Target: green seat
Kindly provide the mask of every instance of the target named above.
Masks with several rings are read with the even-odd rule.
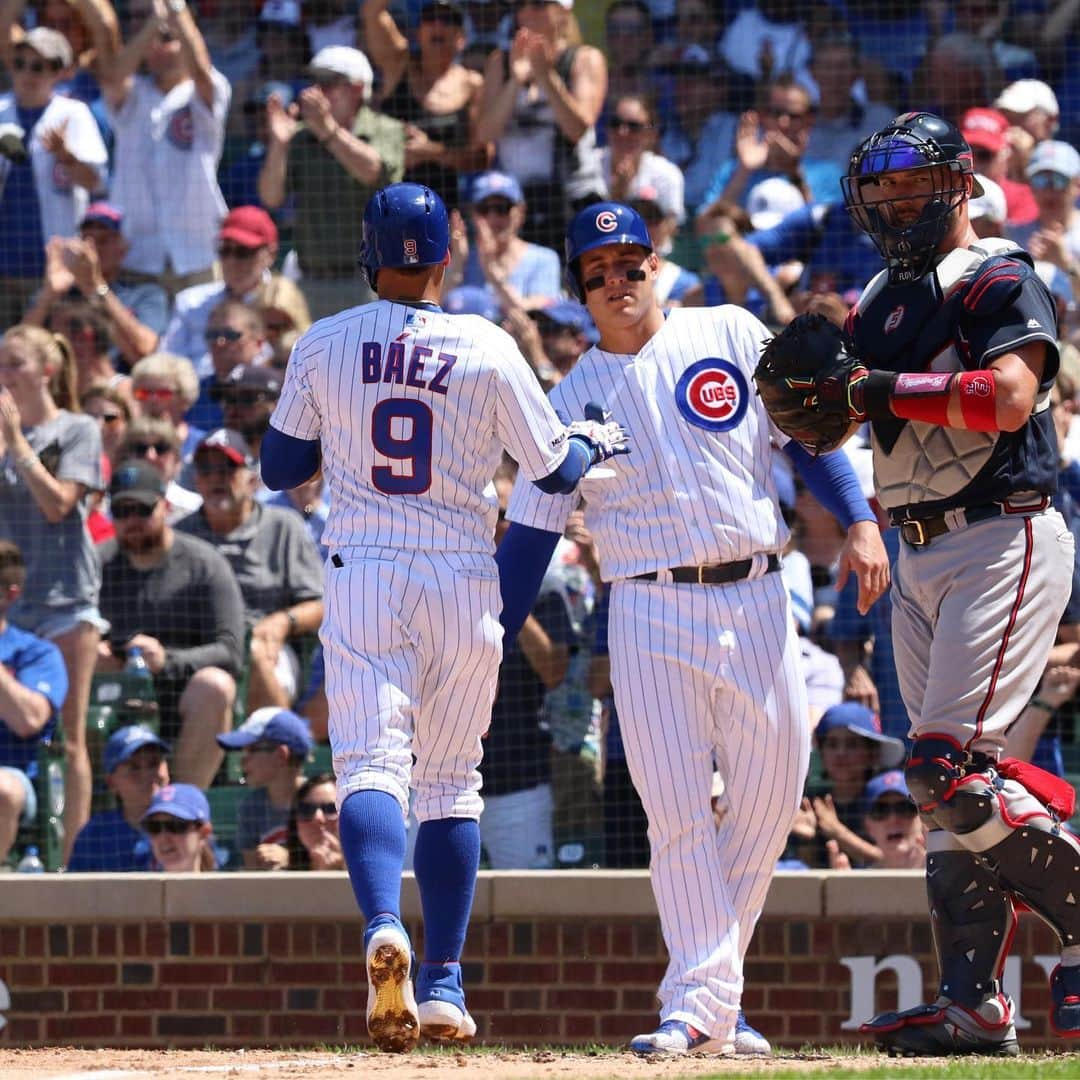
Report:
[[[304,771],[307,776],[311,776],[322,773],[334,774],[332,749],[329,744],[316,743],[313,747]]]
[[[46,871],[55,872],[61,867],[64,841],[63,814],[65,802],[65,769],[62,730],[58,722],[52,738],[39,743],[37,754],[37,774],[33,782],[38,804],[36,818],[31,824],[20,827],[8,861],[15,865],[28,846],[35,845]]]
[[[215,838],[218,845],[227,849],[230,853],[229,868],[241,868],[240,855],[236,848],[237,818],[239,804],[247,795],[251,789],[244,786],[230,785],[211,786],[205,793],[209,802]]]

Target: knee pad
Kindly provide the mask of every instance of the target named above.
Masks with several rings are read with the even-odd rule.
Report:
[[[941,735],[920,736],[915,742],[904,774],[910,791],[921,811],[943,830],[960,835],[971,832],[987,822],[993,814],[993,780],[989,771],[993,762],[987,755],[965,750],[949,736]]]

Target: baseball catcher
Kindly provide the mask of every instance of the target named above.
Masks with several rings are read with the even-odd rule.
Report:
[[[753,375],[758,393],[770,416],[778,428],[816,456],[837,449],[862,423],[861,385],[868,373],[866,368],[849,353],[841,330],[821,314],[800,315],[766,345]]]

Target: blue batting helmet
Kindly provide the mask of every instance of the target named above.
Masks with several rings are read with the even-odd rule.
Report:
[[[652,253],[653,247],[646,223],[639,213],[631,207],[615,202],[598,202],[586,206],[575,215],[568,228],[566,242],[566,259],[569,281],[576,295],[581,298],[583,291],[579,270],[579,259],[585,252],[604,246],[622,244],[632,244],[640,246]]]
[[[449,248],[449,220],[445,205],[437,194],[425,186],[413,183],[396,183],[379,190],[369,200],[363,214],[360,265],[371,287],[375,288],[378,271],[383,268],[417,267],[442,263]]]

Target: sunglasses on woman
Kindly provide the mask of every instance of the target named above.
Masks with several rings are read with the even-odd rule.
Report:
[[[332,802],[323,803],[299,801],[296,809],[297,817],[302,820],[312,820],[320,810],[325,818],[338,818],[338,809],[336,803]]]
[[[12,67],[15,72],[21,72],[28,71],[33,74],[38,75],[42,74],[48,71],[56,71],[60,70],[60,64],[57,62],[48,62],[39,59],[31,60],[24,57],[16,56],[12,62]]]
[[[169,388],[153,388],[137,387],[134,391],[134,396],[136,400],[144,402],[149,400],[164,401],[171,400],[176,394],[176,390]]]
[[[1030,187],[1034,190],[1052,190],[1056,192],[1062,192],[1067,190],[1071,183],[1070,178],[1060,173],[1046,171],[1037,173],[1030,178]]]
[[[131,444],[129,448],[131,453],[135,456],[143,457],[147,455],[151,449],[159,456],[161,456],[177,448],[171,443],[166,441],[158,441],[154,442],[136,442]]]
[[[200,823],[175,819],[155,820],[144,822],[143,827],[144,831],[153,836],[165,833],[175,835],[182,835],[198,827]]]

